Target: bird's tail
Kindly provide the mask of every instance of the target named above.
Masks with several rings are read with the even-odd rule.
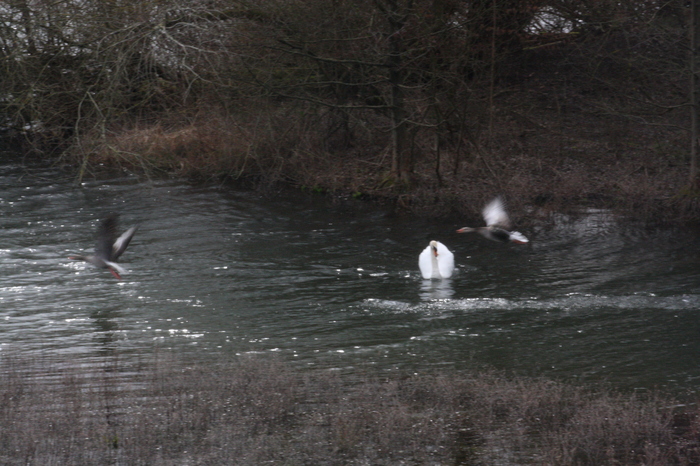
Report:
[[[510,240],[513,242],[521,244],[527,243],[529,242],[528,238],[519,232],[515,231],[514,231],[510,233]]]

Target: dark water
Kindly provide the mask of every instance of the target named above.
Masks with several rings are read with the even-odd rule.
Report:
[[[75,359],[98,364],[114,357],[126,362],[165,349],[202,361],[231,358],[250,352],[275,353],[300,365],[349,371],[370,366],[389,371],[460,370],[484,364],[526,375],[538,375],[588,383],[606,383],[625,389],[661,388],[676,393],[695,392],[700,384],[700,236],[695,230],[621,225],[605,212],[593,211],[574,219],[556,215],[552,224],[523,232],[532,239],[529,245],[500,245],[474,235],[457,235],[453,230],[473,222],[437,221],[397,216],[359,202],[333,206],[322,198],[281,196],[272,198],[225,188],[201,188],[178,182],[139,182],[129,177],[78,184],[49,169],[26,169],[15,163],[0,164],[0,352]],[[66,259],[69,254],[91,251],[97,220],[114,211],[121,213],[123,226],[141,225],[122,261],[128,272],[120,282],[107,272]],[[431,238],[440,240],[454,252],[458,271],[449,281],[422,280],[416,259]]]

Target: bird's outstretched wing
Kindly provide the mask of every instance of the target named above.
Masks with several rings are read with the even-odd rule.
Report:
[[[505,210],[502,198],[498,196],[485,206],[482,213],[487,226],[495,226],[507,229],[510,229],[510,220]]]
[[[112,260],[116,261],[122,254],[126,249],[135,233],[138,227],[132,227],[125,232],[120,236],[119,236],[113,244],[112,253]]]
[[[119,219],[118,214],[111,214],[102,221],[97,232],[97,242],[95,248],[95,255],[105,261],[110,262],[116,262],[119,257],[123,254],[136,231],[138,227],[132,227],[118,237]]]
[[[102,221],[97,231],[97,237],[95,249],[95,256],[105,261],[111,261],[114,259],[113,254],[113,245],[117,237],[118,225],[118,214],[111,214]]]

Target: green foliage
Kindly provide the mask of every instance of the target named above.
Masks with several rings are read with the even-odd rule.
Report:
[[[322,194],[326,193],[326,189],[322,187],[317,185],[311,186],[302,185],[300,188],[301,191],[304,192],[315,194]]]

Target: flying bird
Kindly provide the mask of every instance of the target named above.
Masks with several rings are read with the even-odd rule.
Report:
[[[503,202],[499,195],[483,208],[482,213],[487,226],[474,228],[466,227],[457,230],[457,233],[476,232],[491,240],[507,243],[512,242],[522,244],[530,242],[524,235],[516,231],[509,231],[511,227],[511,222],[505,210]]]
[[[138,227],[132,227],[119,236],[117,236],[118,228],[118,214],[112,214],[103,220],[97,230],[97,240],[94,255],[79,255],[69,256],[69,259],[74,260],[86,261],[97,267],[108,269],[117,279],[121,279],[120,274],[126,273],[124,269],[116,263],[118,259],[125,251],[136,231]]]
[[[452,276],[454,269],[454,255],[446,246],[438,241],[433,240],[422,252],[419,257],[419,265],[423,279],[435,279],[448,278]]]

